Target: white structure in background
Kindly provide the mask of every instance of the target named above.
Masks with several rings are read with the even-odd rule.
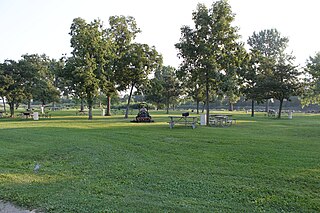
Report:
[[[39,113],[38,112],[34,112],[33,115],[33,120],[39,120]]]
[[[200,125],[206,125],[206,114],[201,114],[200,117]]]

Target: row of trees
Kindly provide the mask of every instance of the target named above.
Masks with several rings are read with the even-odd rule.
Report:
[[[65,56],[58,60],[50,59],[44,55],[25,55],[17,62],[7,59],[0,67],[0,96],[6,99],[10,107],[10,112],[13,117],[15,107],[23,101],[38,100],[44,104],[57,101],[61,95],[70,95],[81,100],[87,104],[89,111],[89,119],[92,119],[92,110],[93,102],[102,92],[107,98],[107,107],[106,114],[110,116],[110,99],[122,91],[129,91],[129,95],[125,117],[128,118],[128,111],[132,95],[134,91],[143,95],[147,101],[155,104],[159,107],[165,105],[168,112],[170,106],[176,105],[181,97],[185,96],[192,97],[198,107],[201,102],[205,103],[209,115],[210,103],[218,98],[227,98],[229,102],[229,109],[233,110],[233,104],[239,100],[240,96],[244,96],[252,101],[252,116],[254,116],[254,104],[266,102],[271,98],[280,100],[279,117],[281,116],[282,104],[285,99],[289,100],[292,95],[300,95],[305,90],[302,96],[303,104],[319,103],[320,86],[320,53],[308,60],[306,68],[303,70],[294,65],[294,57],[286,52],[289,40],[281,35],[276,29],[270,29],[255,33],[248,39],[249,51],[244,48],[244,43],[239,41],[238,28],[233,25],[234,15],[229,4],[226,0],[221,0],[213,3],[209,9],[204,4],[199,4],[193,14],[194,28],[187,26],[181,27],[181,39],[175,46],[182,61],[178,69],[168,66],[162,66],[162,58],[155,48],[148,45],[134,42],[136,35],[141,32],[133,17],[113,16],[109,18],[109,25],[107,29],[99,19],[89,23],[80,18],[74,19],[70,30],[72,52],[70,57]],[[154,74],[153,78],[149,79],[150,74]]]
[[[32,99],[41,101],[44,106],[48,102],[54,102],[59,100],[59,92],[57,89],[56,75],[60,69],[61,64],[54,60],[50,59],[45,55],[29,55],[27,54],[22,56],[22,59],[17,62],[13,60],[6,60],[4,63],[0,64],[0,95],[3,101],[5,98],[8,104],[9,104],[11,116],[14,116],[14,109],[18,107],[20,103],[27,102],[29,107]],[[4,101],[3,104],[5,108]]]
[[[12,60],[6,60],[1,66],[0,70],[1,74],[0,83],[0,95],[5,98],[10,107],[11,116],[14,116],[14,110],[22,101],[29,100],[41,100],[43,104],[57,100],[61,94],[66,95],[71,95],[86,102],[89,110],[89,119],[92,119],[92,109],[94,100],[102,93],[106,95],[108,100],[107,115],[110,115],[110,98],[118,93],[116,92],[130,90],[125,118],[128,116],[128,110],[134,88],[139,89],[148,81],[148,77],[152,70],[156,69],[162,65],[162,58],[155,48],[146,44],[134,43],[133,40],[140,31],[133,17],[113,16],[109,19],[110,28],[105,28],[100,20],[95,20],[91,23],[87,23],[81,18],[74,19],[70,29],[71,43],[73,50],[70,57],[63,56],[59,61],[51,60],[47,56],[29,55],[24,55],[22,60],[16,62]],[[42,101],[40,95],[44,97]]]
[[[229,4],[226,0],[221,0],[212,4],[212,7],[208,9],[204,4],[198,4],[197,8],[193,13],[194,28],[187,26],[181,27],[181,37],[180,42],[175,45],[179,51],[179,56],[183,59],[179,71],[179,75],[188,86],[188,92],[197,102],[205,99],[207,110],[207,114],[209,114],[209,103],[212,98],[223,95],[228,98],[230,103],[230,110],[232,110],[232,104],[238,100],[241,94],[247,98],[252,100],[252,116],[254,116],[254,102],[267,102],[271,98],[280,100],[280,104],[278,116],[281,117],[282,104],[285,99],[289,100],[292,95],[301,95],[304,90],[309,90],[303,97],[305,103],[318,102],[319,98],[319,54],[314,58],[310,58],[306,69],[304,70],[298,68],[294,63],[294,56],[285,52],[289,41],[287,37],[282,37],[276,29],[270,29],[255,33],[249,38],[247,43],[250,47],[250,51],[246,51],[244,44],[239,41],[238,29],[233,26],[234,15]],[[307,85],[304,76],[305,72],[310,73]]]

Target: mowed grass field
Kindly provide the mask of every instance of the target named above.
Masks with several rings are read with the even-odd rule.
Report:
[[[5,118],[0,119],[0,199],[5,200],[30,209],[36,208],[44,212],[320,212],[320,115],[293,114],[293,120],[288,119],[286,115],[281,119],[269,118],[259,113],[252,119],[249,114],[233,112],[233,118],[237,119],[237,124],[227,128],[219,128],[199,126],[195,129],[177,125],[171,130],[168,125],[169,117],[162,112],[151,112],[155,123],[130,123],[134,116],[124,120],[122,115],[102,118],[97,111],[93,121],[88,121],[86,116],[76,116],[74,111],[51,112],[53,118],[36,121],[17,118],[13,119]],[[37,174],[33,170],[36,161],[42,166]]]

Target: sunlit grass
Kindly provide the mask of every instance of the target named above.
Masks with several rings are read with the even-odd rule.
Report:
[[[100,112],[96,110],[93,121],[88,121],[87,116],[76,116],[74,111],[62,111],[52,112],[52,118],[35,121],[30,119],[12,118],[0,119],[0,199],[11,201],[20,205],[39,209],[48,212],[110,212],[114,211],[129,212],[249,212],[320,212],[320,206],[320,161],[319,157],[320,149],[319,137],[320,115],[294,114],[293,119],[289,119],[284,115],[283,119],[268,118],[261,112],[254,118],[242,112],[234,112],[232,117],[237,119],[237,124],[227,128],[216,128],[200,126],[193,130],[189,127],[179,126],[170,129],[168,123],[168,115],[160,111],[150,111],[155,123],[131,123],[136,114],[131,114],[128,120],[119,114],[109,117],[100,116]],[[38,173],[34,173],[33,168],[36,162],[42,165]],[[181,112],[170,113],[170,115],[181,115]],[[222,112],[211,112],[217,114]]]

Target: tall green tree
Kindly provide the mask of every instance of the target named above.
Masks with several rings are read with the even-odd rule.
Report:
[[[57,101],[59,98],[59,92],[54,84],[54,76],[50,69],[51,63],[50,65],[50,60],[45,54],[41,55],[35,54],[24,54],[21,60],[19,60],[19,65],[20,69],[24,72],[25,84],[24,84],[27,100],[28,98],[28,107],[30,110],[31,99],[41,101],[43,105],[50,102]]]
[[[151,79],[150,80],[148,85],[144,88],[143,93],[147,102],[149,102],[155,105],[156,105],[157,109],[158,109],[162,108],[165,104],[164,89],[163,81],[160,79],[156,77],[155,77]]]
[[[221,0],[214,3],[209,10],[204,4],[198,4],[196,11],[194,11],[192,15],[195,26],[195,29],[191,29],[188,25],[181,28],[181,35],[180,42],[175,46],[179,51],[179,55],[182,59],[183,57],[182,68],[186,63],[189,68],[192,64],[193,69],[189,69],[195,71],[190,74],[197,76],[193,79],[199,79],[200,82],[205,85],[206,105],[207,117],[209,117],[209,109],[210,91],[214,91],[218,92],[220,88],[223,76],[228,67],[226,65],[224,56],[235,53],[235,48],[239,46],[236,44],[239,37],[237,33],[237,28],[232,25],[234,18],[234,14],[233,14],[230,6],[226,0]],[[209,124],[207,118],[207,126]]]
[[[27,98],[25,89],[26,87],[24,86],[26,82],[24,74],[23,69],[20,68],[18,63],[13,60],[5,60],[1,67],[2,67],[2,72],[0,78],[1,85],[2,91],[2,96],[4,96],[5,97],[10,109],[10,117],[14,117],[15,106],[16,107]]]
[[[105,93],[107,96],[107,106],[106,115],[111,116],[110,106],[111,108],[111,97],[116,95],[116,90],[115,86],[119,80],[117,75],[121,74],[122,70],[126,69],[126,64],[122,62],[127,56],[131,43],[135,39],[137,34],[142,31],[137,27],[137,24],[134,18],[130,16],[111,16],[109,19],[109,27],[107,30],[108,37],[110,40],[110,49],[111,53],[110,55],[110,59],[106,66],[106,70],[107,74],[106,75],[109,82],[108,86],[109,90]]]
[[[5,63],[1,63],[0,66],[0,96],[2,100],[3,104],[3,109],[5,113],[6,111],[5,96],[7,93],[10,86],[11,85],[14,83],[12,78],[10,76],[6,70],[8,69],[7,64]]]
[[[278,118],[281,118],[281,114],[284,100],[290,100],[290,97],[300,95],[302,91],[303,85],[301,81],[300,77],[302,73],[297,67],[293,65],[293,59],[295,58],[290,55],[288,55],[278,62],[274,68],[274,71],[272,76],[272,80],[270,83],[271,93],[272,97],[273,97],[280,101],[279,109],[278,114]]]
[[[92,120],[92,111],[94,100],[99,94],[99,89],[106,89],[105,85],[108,81],[105,74],[106,56],[109,50],[109,43],[107,37],[107,33],[100,20],[95,20],[90,23],[86,23],[86,21],[80,18],[74,19],[70,29],[71,41],[71,47],[73,48],[70,69],[66,69],[72,72],[67,75],[71,78],[76,94],[80,97],[86,99],[89,111],[89,120]]]
[[[243,65],[243,61],[245,61],[247,56],[246,50],[244,48],[242,43],[238,43],[234,42],[230,48],[230,52],[224,55],[223,58],[224,75],[222,75],[222,80],[221,89],[228,101],[229,105],[229,111],[233,111],[233,107],[236,102],[240,99],[241,93],[240,87],[241,83],[241,80],[239,70],[240,70],[242,65]]]
[[[23,58],[18,61],[18,66],[19,68],[23,73],[24,84],[23,85],[25,93],[27,104],[29,111],[31,108],[31,100],[33,99],[33,95],[36,90],[36,81],[39,79],[40,69],[43,68],[41,59],[40,58],[37,54],[33,54],[29,55],[30,54],[26,54],[21,57]]]
[[[275,63],[274,65],[278,62],[285,53],[284,53],[288,45],[289,39],[286,37],[281,36],[280,32],[276,29],[266,29],[259,32],[258,33],[254,32],[253,35],[248,38],[247,42],[250,46],[251,47],[251,51],[255,51],[262,55],[262,56],[266,58],[267,59],[263,59],[263,61],[268,61],[269,65],[271,61]],[[269,111],[269,99],[266,99],[266,111]],[[264,74],[268,74],[267,70]],[[268,77],[264,78],[268,80]],[[261,72],[263,73],[263,69]],[[267,91],[264,92],[267,93]],[[266,89],[268,88],[267,86]]]
[[[129,46],[129,48],[126,52],[126,55],[122,57],[121,69],[118,69],[115,74],[117,76],[116,80],[119,87],[118,87],[120,91],[124,91],[129,89],[129,96],[127,105],[126,109],[125,118],[129,118],[128,117],[129,108],[134,87],[140,91],[142,87],[147,84],[149,80],[148,77],[150,73],[159,67],[162,63],[162,56],[156,51],[155,47],[150,47],[146,44],[134,43]]]
[[[177,77],[177,72],[175,68],[171,66],[163,66],[156,69],[156,70],[154,74],[154,78],[150,80],[149,86],[146,89],[143,93],[145,94],[146,98],[146,100],[156,104],[158,109],[162,106],[166,106],[167,114],[169,113],[169,106],[177,104],[179,99],[182,94],[182,90],[181,84]]]
[[[320,52],[317,52],[312,58],[311,55],[307,61],[305,71],[307,75],[305,80],[307,84],[306,89],[301,98],[301,102],[303,106],[306,106],[312,104],[320,104]]]
[[[262,76],[260,71],[261,59],[261,55],[256,51],[252,51],[249,53],[247,53],[238,71],[240,78],[241,83],[240,86],[241,93],[245,96],[247,100],[251,100],[251,117],[254,117],[255,113],[255,102],[260,103],[262,103],[264,99],[264,94],[262,94],[262,91],[260,86],[260,82],[263,82]]]
[[[205,93],[205,85],[201,81],[201,77],[200,79],[201,74],[195,65],[197,64],[197,58],[198,56],[196,51],[197,47],[195,36],[195,31],[188,26],[183,26],[181,29],[181,35],[180,42],[175,45],[176,48],[180,50],[178,55],[181,60],[182,58],[182,63],[177,71],[177,75],[178,79],[182,82],[182,86],[188,96],[193,98],[196,103],[197,107],[196,106],[197,115],[199,112],[199,102],[205,102],[206,98]]]
[[[57,84],[57,77],[55,72],[57,68],[56,67],[54,67],[60,65],[53,60],[47,59],[46,63],[46,67],[44,67],[40,70],[39,77],[35,86],[35,89],[33,95],[33,99],[41,102],[44,107],[47,104],[52,102],[53,104],[53,109],[55,109],[55,102],[58,102],[60,97],[59,84]],[[60,69],[64,68],[62,67],[57,67]]]

